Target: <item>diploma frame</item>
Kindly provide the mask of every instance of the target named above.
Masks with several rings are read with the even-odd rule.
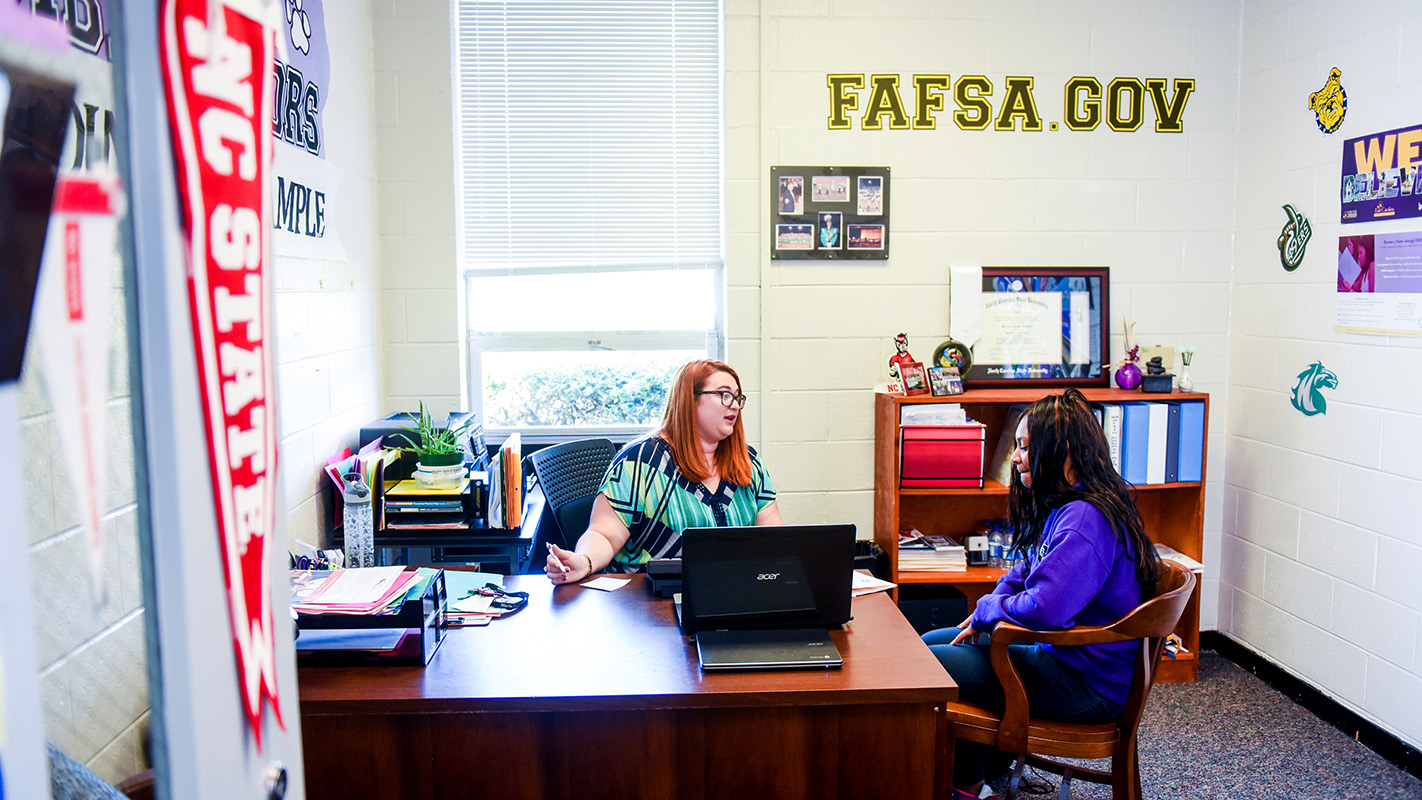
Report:
[[[984,267],[982,271],[982,299],[986,317],[989,304],[1002,298],[1003,292],[1022,291],[1039,292],[1052,291],[1062,295],[1063,321],[1061,337],[1063,357],[1058,363],[1030,363],[1031,355],[1014,361],[1010,355],[996,363],[984,363],[975,346],[972,368],[963,377],[964,386],[969,389],[1024,387],[1109,387],[1109,267]],[[1072,327],[1064,322],[1074,292],[1086,292],[1089,304],[1085,321],[1077,326],[1075,342]],[[1071,363],[1067,356],[1074,348],[1089,353],[1089,360],[1083,363]]]

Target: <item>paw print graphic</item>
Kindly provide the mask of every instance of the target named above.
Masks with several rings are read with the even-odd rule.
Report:
[[[290,28],[291,42],[295,48],[305,54],[309,54],[310,50],[311,28],[310,20],[304,9],[304,0],[286,0],[286,18]]]

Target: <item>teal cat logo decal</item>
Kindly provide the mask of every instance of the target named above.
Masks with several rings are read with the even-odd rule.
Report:
[[[1320,389],[1335,389],[1338,385],[1337,375],[1316,361],[1297,376],[1299,380],[1293,390],[1291,404],[1302,413],[1308,416],[1326,413],[1326,400]]]

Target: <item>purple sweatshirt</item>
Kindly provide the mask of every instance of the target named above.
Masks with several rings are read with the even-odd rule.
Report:
[[[1060,630],[1112,623],[1141,603],[1143,592],[1135,574],[1137,567],[1130,550],[1111,529],[1105,516],[1089,502],[1077,500],[1063,505],[1049,515],[1040,545],[1000,580],[992,593],[981,598],[972,617],[973,628],[986,632],[1004,620],[1032,630]],[[1126,700],[1133,674],[1133,658],[1138,649],[1138,641],[1072,647],[1043,644],[1042,648],[1079,674],[1102,696],[1120,705]]]

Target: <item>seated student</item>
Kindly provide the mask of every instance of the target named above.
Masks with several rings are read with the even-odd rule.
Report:
[[[1111,465],[1106,439],[1084,396],[1074,388],[1031,404],[1018,425],[1007,514],[1022,561],[999,580],[993,592],[980,599],[972,615],[957,628],[933,630],[922,637],[959,686],[962,701],[1001,709],[1004,700],[985,645],[974,641],[1003,621],[1036,630],[1057,630],[1109,623],[1119,619],[1149,596],[1159,575],[1158,558],[1124,480]],[[1074,647],[1030,644],[1012,645],[1008,652],[1024,681],[1033,716],[1069,722],[1093,723],[1114,720],[1128,694],[1138,642],[1120,642]],[[959,742],[955,757],[954,798],[978,797],[984,783],[983,753],[975,744]]]
[[[746,400],[734,369],[718,360],[694,360],[683,366],[672,380],[660,428],[653,434],[628,444],[614,459],[593,504],[589,526],[571,552],[552,546],[544,571],[554,583],[571,583],[609,567],[616,572],[640,572],[649,559],[680,557],[682,530],[689,527],[782,524],[769,474],[745,440],[741,414]]]

